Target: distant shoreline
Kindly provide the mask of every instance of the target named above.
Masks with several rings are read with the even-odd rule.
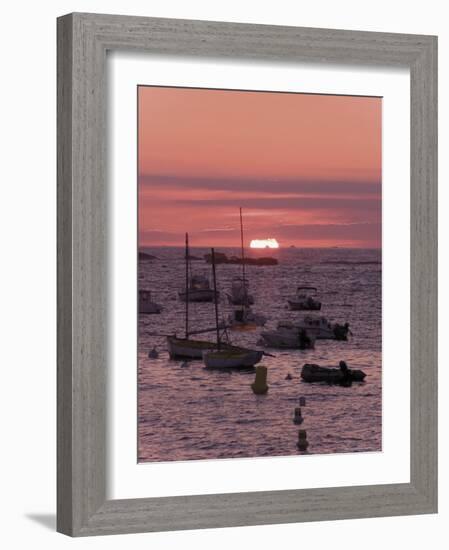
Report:
[[[305,246],[293,246],[288,245],[277,248],[250,248],[248,245],[245,249],[258,252],[263,251],[273,253],[278,251],[287,250],[361,250],[382,251],[382,248],[370,247],[355,247],[333,246],[327,247]],[[145,245],[137,247],[139,251],[144,251],[147,249],[154,249],[161,248],[159,249],[176,248],[185,248],[185,244],[178,245]],[[228,249],[231,250],[241,248],[238,246],[218,246],[214,245],[215,250],[224,250]],[[194,246],[189,245],[189,249],[210,249],[212,245]]]

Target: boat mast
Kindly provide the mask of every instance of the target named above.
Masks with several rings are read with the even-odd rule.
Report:
[[[189,335],[189,243],[188,234],[186,231],[185,238],[185,301],[186,305],[185,310],[185,338],[188,339]]]
[[[240,206],[240,222],[241,244],[241,251],[242,263],[243,293],[242,310],[244,310],[246,305],[247,297],[246,287],[245,264],[244,247],[243,226],[242,213],[242,209]]]
[[[216,277],[215,256],[215,252],[214,248],[211,248],[212,269],[213,271],[213,282],[214,298],[215,312],[216,330],[217,348],[220,349],[220,344],[219,321],[218,309],[217,290]]]

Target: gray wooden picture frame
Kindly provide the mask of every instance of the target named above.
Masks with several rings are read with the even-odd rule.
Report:
[[[189,529],[432,513],[437,511],[437,37],[430,36],[303,28],[75,13],[58,18],[58,439],[57,530],[74,536]],[[363,486],[118,500],[106,500],[106,389],[108,361],[107,346],[107,247],[108,239],[106,157],[106,52],[116,50],[209,57],[400,66],[409,68],[411,76],[411,377],[411,478],[409,483]]]

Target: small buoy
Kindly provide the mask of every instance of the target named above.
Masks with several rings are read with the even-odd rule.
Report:
[[[181,368],[185,368],[189,366],[189,363],[186,361],[185,361],[181,363]]]
[[[298,439],[297,446],[298,450],[302,451],[306,451],[309,445],[308,441],[307,440],[307,434],[306,430],[299,430],[298,435]]]
[[[295,424],[301,424],[304,420],[304,418],[302,416],[301,408],[300,407],[296,407],[295,409],[294,418],[293,420]]]
[[[304,397],[300,397],[299,399],[299,403],[300,407],[306,406],[306,398]]]
[[[255,380],[251,387],[254,393],[258,395],[267,393],[268,389],[267,380],[267,367],[263,366],[256,366],[256,373]]]
[[[292,377],[291,373],[288,373],[285,378],[287,380],[292,380],[293,377]]]
[[[159,354],[155,347],[153,347],[151,351],[148,353],[148,357],[152,359],[157,359],[159,356]]]

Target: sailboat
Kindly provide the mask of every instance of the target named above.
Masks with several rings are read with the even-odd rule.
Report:
[[[189,254],[188,245],[188,234],[186,234],[186,285],[184,290],[178,293],[181,301],[186,302],[212,302],[214,299],[214,292],[210,287],[209,279],[204,275],[198,274],[190,275],[190,262],[193,257]]]
[[[171,359],[201,359],[203,352],[213,350],[217,348],[217,342],[192,339],[191,336],[214,331],[217,327],[197,330],[193,331],[189,330],[189,301],[190,303],[189,295],[191,291],[191,283],[189,264],[189,242],[188,233],[186,233],[185,238],[185,300],[182,300],[186,303],[185,310],[185,337],[181,338],[174,335],[167,336],[167,342],[168,352]],[[223,342],[222,346],[227,349],[232,348],[227,343]],[[218,296],[211,289],[212,295]]]
[[[267,319],[264,315],[253,312],[250,305],[254,303],[254,297],[248,293],[248,280],[246,276],[245,264],[243,226],[242,208],[240,206],[240,225],[241,247],[241,260],[242,272],[241,277],[235,278],[232,284],[232,294],[228,296],[230,302],[235,305],[240,305],[242,308],[234,310],[233,314],[229,319],[230,328],[233,330],[249,330],[254,329],[258,326],[262,326],[266,324]]]
[[[203,360],[206,368],[214,368],[225,369],[229,368],[252,367],[262,359],[264,352],[262,351],[236,347],[227,348],[223,347],[221,340],[219,324],[218,301],[216,297],[214,301],[215,307],[216,335],[216,349],[207,351],[203,351]],[[215,252],[213,248],[211,249],[213,272],[213,278],[214,290],[216,290]]]

